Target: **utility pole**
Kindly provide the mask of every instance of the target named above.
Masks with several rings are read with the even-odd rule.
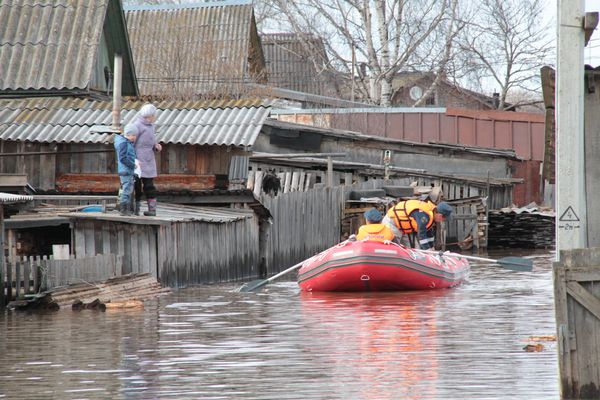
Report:
[[[558,47],[556,89],[557,96],[556,105],[556,247],[559,251],[587,247],[587,224],[586,205],[584,131],[584,31],[585,0],[560,0],[558,4],[558,18],[557,41]],[[561,252],[557,251],[557,258]]]

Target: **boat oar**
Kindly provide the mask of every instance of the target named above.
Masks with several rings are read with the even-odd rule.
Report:
[[[420,250],[427,253],[436,254],[444,256],[452,256],[461,257],[470,260],[489,262],[497,264],[506,269],[517,271],[523,271],[527,272],[532,271],[533,264],[533,260],[520,257],[511,256],[498,259],[494,259],[479,257],[471,256],[455,253],[445,253],[436,251],[424,250]]]
[[[269,278],[262,280],[257,280],[249,282],[244,285],[238,289],[238,292],[248,292],[253,291],[284,275],[292,271],[301,267],[305,261],[303,261]]]

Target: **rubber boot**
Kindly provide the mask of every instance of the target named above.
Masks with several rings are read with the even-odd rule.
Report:
[[[132,214],[129,202],[121,202],[119,205],[119,214],[123,216],[131,216]]]
[[[146,216],[156,216],[157,199],[149,199],[147,200],[148,206],[148,211],[145,211],[144,214]]]
[[[137,201],[135,202],[134,211],[134,215],[138,216],[140,215],[141,207],[141,202]]]

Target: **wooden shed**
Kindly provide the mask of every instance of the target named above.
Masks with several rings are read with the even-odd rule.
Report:
[[[119,183],[116,168],[116,161],[110,135],[91,132],[93,126],[111,124],[111,104],[107,101],[67,98],[36,98],[28,99],[0,100],[0,174],[27,174],[27,182],[38,193],[58,193],[117,194]],[[155,103],[158,109],[157,138],[163,145],[163,151],[157,154],[158,177],[156,183],[159,192],[182,191],[196,191],[228,187],[228,177],[231,158],[235,155],[246,154],[246,148],[254,143],[269,112],[269,107],[259,100],[231,100],[233,101],[163,102]],[[122,116],[124,125],[133,120],[139,108],[144,104],[140,101],[128,101],[123,104]]]

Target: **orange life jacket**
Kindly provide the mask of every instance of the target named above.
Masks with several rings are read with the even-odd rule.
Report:
[[[390,241],[394,239],[394,235],[391,229],[387,226],[383,224],[368,224],[360,227],[358,233],[356,237],[357,240],[365,240],[382,242],[386,241]]]
[[[414,218],[410,217],[411,212],[418,210],[425,212],[430,216],[427,228],[428,229],[434,224],[434,216],[435,204],[429,201],[409,200],[400,202],[388,210],[386,216],[392,220],[399,230],[406,234],[416,232],[418,231],[418,227]]]

